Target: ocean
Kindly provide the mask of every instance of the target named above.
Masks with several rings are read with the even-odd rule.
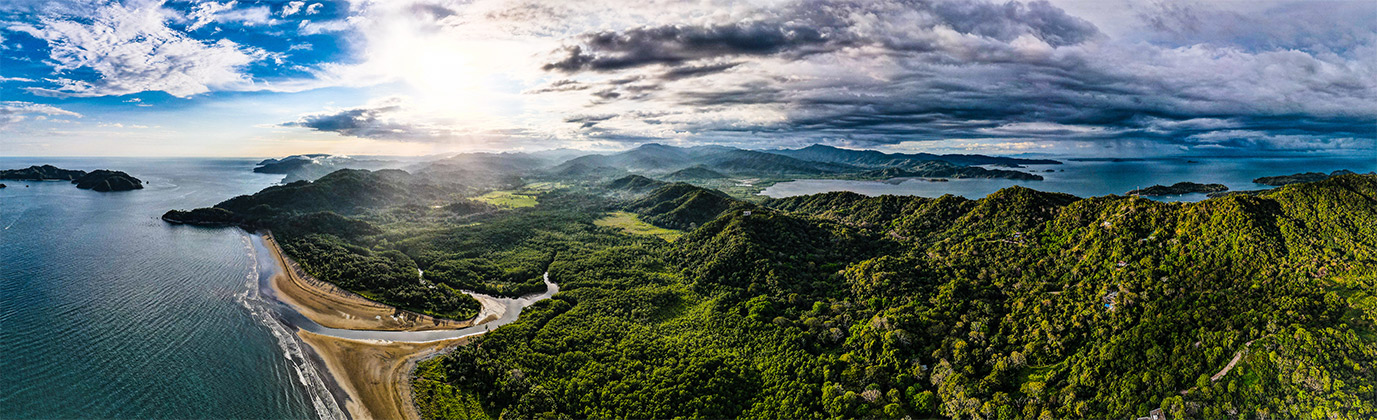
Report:
[[[1170,185],[1178,182],[1221,183],[1233,190],[1246,190],[1272,188],[1251,183],[1253,179],[1265,176],[1287,175],[1305,172],[1330,172],[1341,169],[1364,173],[1377,170],[1377,150],[1367,156],[1334,157],[1238,158],[1155,158],[1114,161],[1106,160],[1073,160],[1066,158],[1053,158],[1065,162],[1060,165],[1031,165],[1013,170],[1035,173],[1044,177],[1042,181],[1018,181],[1003,179],[954,179],[947,182],[934,182],[918,179],[899,182],[809,179],[778,183],[766,188],[761,194],[776,198],[832,191],[851,191],[866,195],[914,195],[932,197],[948,194],[977,199],[1004,188],[1019,185],[1041,191],[1062,192],[1084,197],[1124,194],[1132,190],[1159,184]],[[1197,201],[1207,198],[1204,193],[1151,198],[1165,201]]]
[[[165,210],[208,206],[236,195],[252,193],[279,181],[282,176],[251,173],[255,159],[16,158],[0,158],[0,170],[46,163],[69,169],[120,169],[149,182],[142,191],[102,193],[82,190],[67,182],[0,181],[9,187],[0,190],[0,391],[0,418],[320,418],[318,394],[303,376],[303,359],[270,323],[245,299],[259,275],[249,234],[234,228],[203,228],[167,225],[158,218]]]

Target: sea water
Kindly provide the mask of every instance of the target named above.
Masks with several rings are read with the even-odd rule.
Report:
[[[1003,179],[953,179],[946,182],[933,182],[923,179],[899,180],[888,182],[876,181],[806,179],[775,184],[765,189],[761,194],[776,198],[832,191],[851,191],[871,196],[886,195],[911,195],[934,197],[948,194],[977,199],[1004,188],[1018,185],[1042,191],[1067,193],[1082,197],[1124,194],[1132,190],[1158,185],[1170,185],[1178,182],[1217,183],[1225,185],[1231,190],[1247,190],[1272,188],[1252,183],[1254,178],[1309,172],[1329,173],[1341,169],[1364,173],[1377,170],[1377,150],[1348,156],[1289,157],[1163,158],[1109,160],[1074,160],[1070,158],[1060,158],[1062,165],[1032,165],[1011,169],[1044,176],[1044,181],[1018,181]],[[1197,193],[1174,196],[1151,197],[1165,201],[1198,201],[1206,198],[1206,194]]]
[[[0,418],[319,418],[335,407],[323,406],[318,376],[300,354],[299,348],[248,299],[258,275],[251,237],[240,229],[173,226],[158,219],[167,210],[208,206],[237,195],[252,193],[278,182],[282,176],[252,173],[254,159],[0,158],[0,170],[46,163],[68,169],[109,169],[125,171],[148,182],[143,190],[103,193],[79,189],[67,182],[0,181],[9,187],[0,190]]]

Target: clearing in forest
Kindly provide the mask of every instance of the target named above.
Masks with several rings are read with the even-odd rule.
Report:
[[[667,229],[651,225],[639,219],[638,216],[632,213],[619,211],[611,213],[604,217],[593,222],[598,226],[618,228],[627,233],[639,235],[649,235],[658,237],[667,241],[672,242],[684,234],[682,231]]]

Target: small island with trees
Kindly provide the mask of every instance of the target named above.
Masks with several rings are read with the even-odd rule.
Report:
[[[1221,184],[1202,184],[1191,182],[1180,182],[1170,186],[1156,185],[1150,187],[1129,191],[1126,195],[1149,196],[1156,196],[1179,195],[1194,193],[1215,193],[1227,191],[1228,187]]]
[[[69,181],[81,189],[88,189],[99,192],[125,191],[143,189],[143,181],[124,172],[100,169],[91,172],[58,168],[51,165],[35,165],[27,168],[6,170],[0,170],[0,179],[7,180],[36,181]]]

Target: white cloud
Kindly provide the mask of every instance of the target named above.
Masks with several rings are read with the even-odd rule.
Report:
[[[4,130],[26,119],[30,116],[37,116],[37,119],[46,119],[45,116],[63,116],[81,118],[81,114],[63,109],[50,105],[19,101],[0,101],[0,130]]]
[[[85,97],[119,95],[148,91],[162,91],[178,97],[186,97],[216,89],[245,90],[254,88],[252,79],[241,71],[247,65],[268,57],[267,53],[257,48],[240,45],[228,40],[205,42],[188,37],[185,33],[169,28],[166,24],[167,17],[158,6],[131,8],[117,3],[99,7],[89,19],[76,20],[53,17],[42,17],[36,26],[22,27],[25,32],[48,42],[55,71],[59,74],[72,69],[89,68],[101,76],[89,82],[59,76],[48,80],[57,84],[57,88],[28,88],[34,94],[62,97]]]
[[[319,12],[322,6],[322,3],[313,3],[307,7],[305,13],[308,15],[313,15]]]
[[[315,21],[303,20],[298,24],[298,33],[301,35],[315,35],[324,33],[339,32],[345,31],[353,28],[351,21],[346,19],[340,19],[338,20]]]
[[[187,31],[195,31],[211,23],[226,23],[233,22],[248,25],[272,24],[271,12],[267,6],[260,6],[236,9],[237,1],[232,0],[225,3],[220,3],[212,1],[196,4],[186,18],[193,22],[187,26]]]
[[[284,5],[280,13],[280,16],[287,17],[297,13],[302,9],[306,2],[300,1],[291,1]]]

